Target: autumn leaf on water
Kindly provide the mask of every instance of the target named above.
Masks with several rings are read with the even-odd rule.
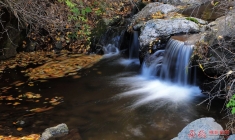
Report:
[[[36,113],[47,111],[54,108],[55,107],[44,107],[42,108],[38,108],[32,109],[29,111],[33,112],[37,112]]]
[[[7,136],[0,136],[0,140],[39,140],[40,136],[39,134],[32,134],[30,135],[21,137]]]
[[[19,102],[15,102],[13,105],[15,106],[21,104]]]
[[[24,129],[20,127],[16,129],[18,130],[16,131],[20,131]]]

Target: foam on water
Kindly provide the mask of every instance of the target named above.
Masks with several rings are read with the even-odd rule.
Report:
[[[140,64],[139,59],[126,59],[122,58],[118,60],[118,63],[125,66],[129,66],[134,64],[135,65],[139,65]]]
[[[108,45],[103,47],[104,55],[103,57],[105,58],[114,56],[119,54],[119,49],[113,44],[108,44]]]
[[[175,105],[184,104],[190,101],[197,96],[202,96],[200,89],[196,86],[183,86],[157,79],[153,79],[151,80],[141,76],[133,76],[131,77],[127,77],[119,78],[116,82],[116,84],[123,85],[127,85],[131,88],[127,89],[127,91],[122,93],[117,96],[120,97],[129,97],[127,96],[133,97],[137,97],[134,102],[131,106],[131,108],[135,108],[144,105],[149,105],[157,107],[160,107],[165,105],[172,106],[174,107]]]

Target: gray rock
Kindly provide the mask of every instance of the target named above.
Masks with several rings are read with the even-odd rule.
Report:
[[[61,124],[60,124],[54,127],[47,128],[42,134],[39,140],[49,140],[51,138],[60,137],[68,134],[69,131],[67,125],[63,123]]]
[[[235,65],[234,61],[230,61],[230,59],[234,57],[233,51],[234,53],[235,49],[234,45],[231,44],[234,43],[235,31],[235,12],[219,18],[212,22],[207,25],[205,31],[202,35],[202,37],[199,42],[206,42],[210,48],[207,62],[203,64],[203,68],[205,68],[205,72],[209,75],[215,75],[219,73],[225,73],[230,70],[235,70]],[[223,56],[223,62],[226,62],[226,65],[221,65],[221,56]],[[222,48],[226,48],[224,49],[219,49],[219,45]]]
[[[209,30],[210,30],[208,34],[209,35],[214,37],[212,38],[210,38],[209,42],[212,46],[212,44],[216,44],[217,42],[217,38],[220,36],[225,37],[223,38],[227,37],[231,38],[235,36],[235,19],[234,21],[235,17],[235,13],[232,13],[226,16],[223,16],[217,19],[213,22],[212,22],[209,24],[208,25]]]
[[[227,140],[235,140],[235,135],[234,134],[230,136],[229,137]]]
[[[154,40],[158,37],[164,36],[168,36],[173,34],[182,33],[196,33],[200,31],[200,29],[199,25],[194,22],[187,20],[183,18],[180,18],[176,19],[169,19],[165,20],[163,19],[159,19],[149,20],[145,25],[141,31],[140,38],[139,36],[140,46],[147,46],[150,42]]]
[[[211,135],[210,136],[209,131],[218,131],[223,130],[222,126],[220,124],[216,123],[214,119],[209,117],[208,118],[204,118],[198,119],[192,122],[185,127],[178,135],[178,137],[171,139],[174,140],[192,140],[192,138],[189,137],[190,131],[196,133],[194,133],[195,135],[193,139],[193,140],[202,140],[200,139],[207,140],[223,140],[223,137],[222,137],[218,135]],[[198,136],[199,133],[205,133],[205,136],[207,137],[203,138]]]
[[[158,2],[152,2],[154,3],[150,3],[147,5],[139,12],[135,15],[134,16],[131,22],[132,25],[138,24],[142,24],[145,22],[140,19],[146,19],[150,18],[150,16],[158,12],[160,12],[164,14],[166,14],[170,12],[176,11],[178,10],[175,6],[167,4],[163,4]]]
[[[208,0],[159,0],[159,2],[167,3],[177,5],[200,5],[204,3],[210,1]]]

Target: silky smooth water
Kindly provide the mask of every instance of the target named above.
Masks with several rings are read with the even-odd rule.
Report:
[[[139,48],[140,46],[138,38],[139,37],[138,32],[139,31],[133,31],[132,40],[132,42],[129,49],[129,59],[133,59],[138,58],[139,54]]]
[[[221,108],[223,104],[217,102],[212,104],[212,109],[208,111],[205,104],[197,107],[197,103],[201,102],[205,98],[199,93],[194,92],[200,89],[193,87],[180,87],[171,83],[164,82],[156,79],[150,80],[140,75],[140,65],[135,63],[124,63],[120,64],[124,59],[118,55],[101,61],[91,68],[78,72],[83,76],[79,79],[73,79],[72,77],[53,79],[46,82],[35,82],[33,87],[27,86],[17,87],[25,92],[39,93],[43,96],[40,100],[44,101],[44,98],[58,97],[63,96],[64,102],[45,112],[33,114],[25,110],[35,108],[39,103],[26,102],[16,106],[11,106],[3,104],[0,107],[1,118],[0,123],[1,127],[0,134],[23,135],[34,133],[41,133],[47,128],[62,123],[66,123],[70,130],[77,130],[83,140],[161,140],[168,140],[174,137],[190,122],[201,117],[214,117],[216,121],[224,125],[224,121],[221,119],[223,115],[218,108]],[[12,123],[18,120],[24,120],[27,124],[22,131],[17,131],[15,126]],[[27,80],[13,70],[5,79],[22,80]],[[13,89],[9,92],[14,93],[17,89]],[[45,106],[42,102],[41,107]],[[7,84],[3,82],[1,85]],[[18,78],[14,76],[19,75]]]

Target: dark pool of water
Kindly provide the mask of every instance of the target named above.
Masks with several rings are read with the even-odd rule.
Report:
[[[138,99],[136,95],[123,97],[116,96],[122,93],[134,89],[128,83],[120,84],[123,81],[117,80],[120,79],[138,76],[140,72],[140,66],[136,64],[123,65],[118,62],[123,61],[118,57],[111,58],[108,58],[98,63],[91,68],[78,72],[83,76],[79,79],[74,79],[70,77],[48,80],[50,81],[42,83],[38,82],[32,87],[24,85],[16,89],[9,90],[9,94],[19,95],[18,90],[21,89],[21,92],[26,92],[30,91],[35,93],[39,93],[42,95],[42,99],[47,98],[51,98],[57,96],[64,96],[64,102],[54,107],[54,109],[40,113],[32,114],[26,111],[27,110],[40,106],[47,106],[42,103],[25,102],[15,107],[4,104],[4,101],[0,107],[1,118],[0,121],[0,134],[19,136],[34,133],[40,133],[46,128],[62,123],[66,123],[70,129],[77,129],[83,140],[168,140],[174,137],[190,122],[201,117],[209,116],[214,118],[224,126],[226,121],[226,120],[221,119],[223,115],[220,111],[222,103],[217,102],[212,104],[210,111],[207,110],[206,105],[196,106],[199,102],[203,101],[203,97],[195,97],[189,101],[175,103],[174,106],[169,102],[163,106],[159,106],[155,109],[155,104],[165,102],[165,99],[160,99],[153,102],[145,104],[134,109],[129,107]],[[27,80],[21,74],[16,71],[12,70],[8,77],[1,78],[1,82],[0,86],[7,85],[18,79]],[[16,126],[11,123],[21,119],[27,123],[20,132],[15,129],[19,126]],[[135,88],[139,88],[137,84]]]

